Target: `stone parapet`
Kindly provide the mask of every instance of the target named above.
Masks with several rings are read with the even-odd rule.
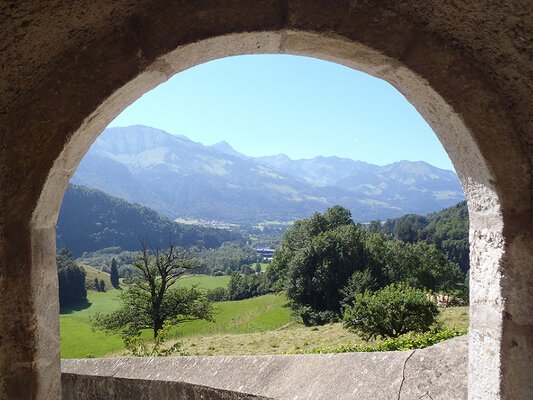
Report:
[[[356,353],[311,355],[231,356],[90,359],[62,360],[63,400],[116,399],[157,399],[161,400],[180,399],[186,400],[207,399],[311,399],[406,400],[411,399],[462,400],[467,398],[467,337],[459,337],[425,349],[397,352]]]

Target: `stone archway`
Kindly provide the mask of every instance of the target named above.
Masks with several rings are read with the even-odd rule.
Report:
[[[533,391],[528,372],[533,364],[533,314],[531,310],[533,275],[533,237],[531,232],[532,166],[531,76],[533,68],[527,57],[527,40],[533,12],[514,0],[491,10],[474,5],[459,7],[435,0],[422,5],[409,1],[386,5],[380,2],[240,0],[163,3],[140,0],[136,3],[95,1],[86,6],[67,4],[53,10],[34,4],[0,8],[4,18],[0,30],[5,40],[1,57],[3,69],[0,91],[5,102],[0,113],[0,169],[1,173],[0,270],[0,398],[59,398],[59,331],[55,258],[55,224],[62,196],[69,179],[88,147],[111,119],[134,100],[175,73],[208,60],[231,55],[263,53],[289,53],[316,57],[344,64],[389,81],[413,103],[438,135],[462,179],[471,215],[471,316],[469,389],[471,399],[517,399],[529,397]]]

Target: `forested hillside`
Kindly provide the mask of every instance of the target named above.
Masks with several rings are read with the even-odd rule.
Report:
[[[202,248],[215,248],[228,241],[245,242],[240,234],[220,229],[208,228],[179,224],[159,215],[154,210],[110,196],[100,191],[70,184],[66,192],[60,212],[57,227],[57,248],[69,248],[76,257],[83,253],[110,247],[118,246],[124,250],[140,250],[139,239],[149,239],[152,244],[164,247],[168,246],[169,241],[184,246],[196,246]]]
[[[458,263],[462,270],[466,272],[469,268],[469,244],[468,231],[469,227],[468,212],[466,201],[463,201],[452,207],[447,208],[441,211],[424,216],[413,214],[406,215],[398,218],[386,220],[382,228],[383,232],[395,239],[401,240],[405,242],[413,243],[424,241],[430,244],[434,244],[438,249],[444,252],[451,261]]]

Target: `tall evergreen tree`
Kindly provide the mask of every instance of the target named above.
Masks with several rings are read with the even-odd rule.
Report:
[[[61,306],[73,304],[86,299],[85,276],[86,275],[85,271],[76,264],[71,252],[67,249],[61,249],[57,252],[56,261],[58,270],[59,292],[59,298]]]
[[[114,257],[111,262],[110,277],[111,283],[114,288],[118,288],[119,286],[119,277],[116,259]]]

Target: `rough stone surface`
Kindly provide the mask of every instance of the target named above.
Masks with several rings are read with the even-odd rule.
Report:
[[[64,399],[113,399],[117,398],[140,399],[197,399],[209,388],[208,399],[266,398],[273,399],[346,400],[350,399],[375,400],[419,399],[429,394],[433,400],[462,400],[467,398],[466,376],[467,358],[467,341],[465,337],[450,340],[427,349],[399,352],[337,354],[326,355],[193,357],[141,358],[66,360],[62,362],[62,382]]]
[[[471,331],[469,347],[469,398],[484,400],[533,398],[531,372],[533,368],[532,273],[533,177],[533,8],[530,1],[504,0],[497,2],[418,0],[235,0],[221,1],[99,0],[49,3],[33,0],[21,2],[3,1],[0,6],[0,399],[59,399],[60,378],[58,345],[57,286],[54,268],[53,233],[61,200],[68,181],[88,147],[110,120],[142,94],[182,70],[219,57],[257,53],[290,53],[322,58],[365,71],[394,85],[418,110],[435,131],[450,156],[463,183],[471,217]]]

